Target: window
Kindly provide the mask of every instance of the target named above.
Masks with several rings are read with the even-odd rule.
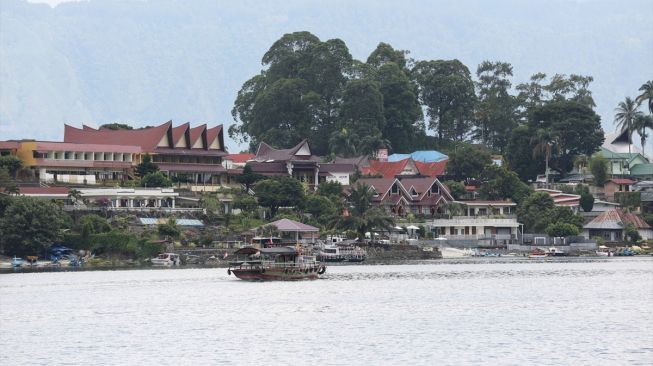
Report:
[[[412,186],[411,188],[411,192],[410,190],[411,196],[413,196],[414,197],[418,195],[418,194],[414,188]]]
[[[398,188],[397,184],[396,183],[394,184],[393,185],[391,189],[391,194],[398,194],[399,189]]]
[[[433,193],[439,193],[439,188],[437,184],[438,183],[434,183],[431,187],[430,192]]]

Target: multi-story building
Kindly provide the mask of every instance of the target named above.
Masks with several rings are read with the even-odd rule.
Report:
[[[221,124],[210,129],[203,125],[191,128],[189,122],[174,128],[170,121],[157,126],[135,129],[113,129],[103,128],[97,129],[86,126],[79,128],[65,125],[63,142],[53,142],[28,140],[3,142],[0,146],[0,150],[15,154],[20,157],[25,167],[33,169],[36,179],[45,182],[60,182],[82,184],[113,183],[122,183],[134,177],[134,168],[141,162],[144,155],[149,154],[162,172],[166,174],[175,181],[188,184],[195,190],[206,190],[230,183],[229,174],[238,174],[240,170],[227,170],[222,164],[222,158],[226,154]]]

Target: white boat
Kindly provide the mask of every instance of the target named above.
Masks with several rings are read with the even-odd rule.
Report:
[[[474,252],[473,250],[467,248],[465,249],[460,249],[448,247],[439,248],[442,255],[442,258],[458,258],[469,257],[473,256]]]
[[[609,252],[597,250],[596,252],[595,252],[597,256],[609,256]]]
[[[152,258],[150,262],[154,265],[167,266],[175,266],[180,264],[180,257],[178,254],[172,253],[161,253],[163,254],[159,254],[156,258]]]
[[[21,267],[24,261],[23,260],[23,259],[16,257],[15,255],[12,260],[12,267]]]

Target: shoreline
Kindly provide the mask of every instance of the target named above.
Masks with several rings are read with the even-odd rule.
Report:
[[[497,257],[472,257],[417,259],[374,259],[356,263],[342,262],[325,262],[327,267],[374,266],[403,265],[444,264],[503,264],[514,263],[518,264],[527,263],[554,263],[567,262],[571,263],[586,262],[602,262],[620,260],[653,260],[652,256],[646,255],[606,257],[590,255],[586,256],[564,256],[540,258],[517,257],[513,256]],[[11,274],[17,274],[63,272],[121,271],[134,270],[173,270],[196,269],[210,269],[223,270],[228,268],[228,262],[212,265],[193,264],[174,266],[156,266],[146,263],[136,265],[123,263],[112,266],[85,266],[79,267],[63,266],[47,267],[49,266],[33,267],[29,266],[16,268],[4,266],[0,267],[0,275]]]

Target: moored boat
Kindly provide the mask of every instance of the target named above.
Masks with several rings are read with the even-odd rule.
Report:
[[[304,255],[298,250],[292,247],[256,248],[250,247],[246,247],[235,252],[236,259],[229,262],[228,275],[232,274],[240,279],[255,281],[288,281],[309,279],[311,280],[318,279],[321,274],[325,273],[327,267],[316,260],[315,256],[308,256]]]
[[[156,258],[152,258],[150,262],[154,265],[163,266],[175,266],[180,264],[180,257],[178,254],[172,253],[161,253],[163,254],[159,254]]]
[[[532,259],[541,258],[546,258],[548,255],[548,253],[538,248],[539,249],[532,250],[529,254],[528,258],[534,258]]]
[[[324,262],[363,262],[366,258],[366,251],[360,248],[360,247],[344,243],[340,243],[333,245],[326,245],[319,250],[317,257],[318,260]]]
[[[23,263],[23,259],[19,258],[15,256],[14,256],[11,263],[12,265],[12,267],[21,267]]]

